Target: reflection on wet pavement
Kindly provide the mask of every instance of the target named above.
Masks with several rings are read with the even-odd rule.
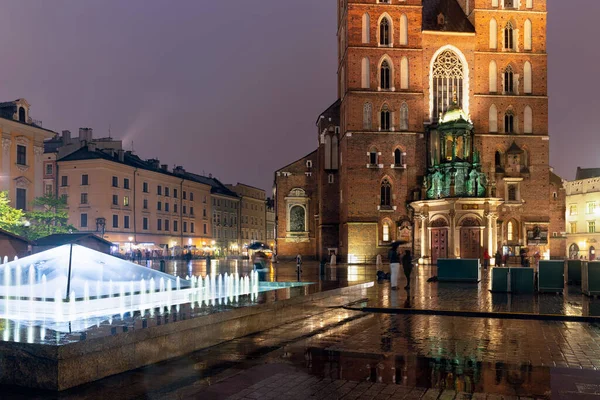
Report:
[[[265,398],[314,399],[489,398],[598,398],[596,388],[600,379],[600,325],[595,323],[391,314],[374,314],[329,307],[343,304],[344,299],[332,298],[315,304],[294,322],[231,341],[172,360],[125,373],[65,391],[57,395],[3,387],[4,396],[21,399],[59,398],[66,399],[106,398],[259,399]],[[579,294],[532,296],[494,296],[487,291],[487,279],[478,285],[426,283],[431,271],[423,270],[412,279],[410,296],[404,291],[390,292],[387,284],[382,284],[369,291],[369,304],[384,307],[429,307],[443,309],[553,313],[561,312],[567,315],[581,315],[599,305],[597,300],[586,300]],[[333,273],[343,281],[361,281],[375,277],[374,266],[351,270],[339,267]],[[317,266],[303,266],[307,280],[319,280]],[[285,264],[278,273],[293,276],[296,268]]]
[[[419,267],[418,273],[413,273],[411,281],[411,290],[390,291],[388,282],[377,285],[370,293],[369,301],[364,305],[370,307],[397,308],[409,308],[425,310],[438,310],[480,312],[502,312],[536,314],[545,314],[575,316],[600,316],[600,300],[591,298],[583,295],[580,289],[574,286],[568,286],[562,294],[553,294],[527,295],[490,292],[490,273],[485,271],[481,283],[426,282],[429,277],[435,275],[435,267]],[[406,285],[406,280],[403,276],[398,286],[402,287]]]

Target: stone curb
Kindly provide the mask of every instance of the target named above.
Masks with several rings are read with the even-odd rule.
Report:
[[[371,313],[392,314],[420,315],[441,316],[463,317],[470,318],[488,318],[503,319],[526,320],[551,321],[575,322],[594,323],[600,323],[600,317],[588,316],[570,316],[554,314],[539,314],[521,313],[499,312],[463,311],[439,310],[421,309],[399,308],[363,307],[353,307],[345,306],[342,308],[353,311],[359,311]]]

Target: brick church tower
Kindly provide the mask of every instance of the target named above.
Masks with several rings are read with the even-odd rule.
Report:
[[[403,240],[426,262],[435,263],[437,258],[480,257],[486,249],[491,255],[497,250],[518,254],[522,247],[556,257],[564,253],[560,210],[564,209],[562,183],[549,169],[546,27],[546,0],[338,0],[338,79],[339,99],[317,119],[319,146],[314,153],[277,171],[275,179],[278,219],[277,240],[280,257],[300,252],[322,258],[334,252],[351,262],[371,261],[378,254],[386,254],[390,241]]]

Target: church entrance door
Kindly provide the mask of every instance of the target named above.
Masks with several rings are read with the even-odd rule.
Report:
[[[464,259],[480,259],[480,227],[461,227],[460,231],[461,233],[460,242],[461,248],[460,257]]]
[[[447,258],[448,250],[448,229],[445,227],[441,228],[431,228],[431,254],[432,264],[437,264],[438,258]]]

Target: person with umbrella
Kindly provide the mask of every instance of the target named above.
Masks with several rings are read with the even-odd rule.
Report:
[[[390,279],[391,290],[397,290],[397,283],[400,265],[400,258],[397,250],[400,244],[399,242],[393,242],[388,253],[388,256],[390,264],[390,270],[391,274]]]

